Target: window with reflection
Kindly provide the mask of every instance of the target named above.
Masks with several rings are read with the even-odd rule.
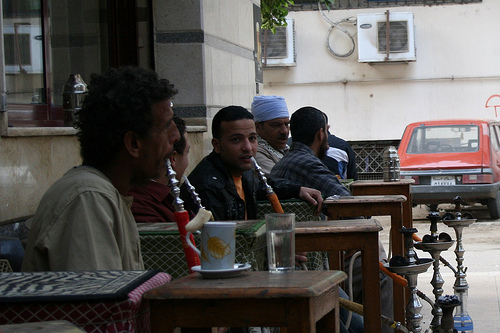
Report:
[[[42,13],[40,0],[20,1],[9,1],[3,0],[3,22],[5,65],[6,85],[8,96],[8,102],[16,104],[37,104],[45,102],[44,97],[45,86],[44,79],[43,56]]]
[[[84,81],[89,83],[91,73],[100,73],[112,66],[139,65],[137,54],[137,16],[135,1],[111,0],[15,0],[2,0],[5,64],[6,94],[9,126],[63,126],[62,89],[71,74],[80,74]]]

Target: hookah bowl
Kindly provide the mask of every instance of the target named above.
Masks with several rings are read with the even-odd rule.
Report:
[[[443,315],[443,311],[437,302],[443,292],[442,288],[444,281],[440,272],[439,263],[441,252],[447,250],[454,244],[454,240],[446,241],[438,240],[437,229],[437,222],[440,218],[438,212],[431,212],[427,218],[431,221],[431,225],[430,229],[431,233],[430,237],[424,237],[424,241],[415,243],[414,246],[418,249],[429,253],[433,259],[433,276],[430,284],[433,286],[433,293],[435,296],[435,305],[432,309],[433,318],[430,325],[433,332],[440,332],[441,322]],[[430,238],[430,242],[425,242],[425,238]]]
[[[449,216],[443,216],[443,223],[455,230],[456,238],[457,241],[455,251],[457,264],[457,268],[455,272],[455,282],[453,288],[455,293],[459,298],[461,302],[454,316],[455,328],[458,332],[467,333],[473,333],[473,321],[467,311],[468,284],[466,280],[466,269],[463,264],[465,250],[462,242],[463,228],[469,226],[476,221],[470,214],[466,214],[462,217],[460,204],[464,201],[459,197],[454,197],[455,206],[455,214],[447,213]]]
[[[426,272],[434,260],[430,258],[420,259],[417,260],[413,247],[413,241],[412,236],[418,230],[414,228],[404,228],[399,231],[404,234],[405,247],[406,251],[405,253],[406,265],[399,266],[391,265],[392,261],[388,264],[384,265],[389,271],[403,276],[407,279],[410,295],[406,310],[407,323],[410,327],[408,328],[414,333],[418,333],[422,331],[420,324],[423,317],[421,313],[422,305],[418,296],[417,295],[417,288],[418,274]]]
[[[443,314],[441,324],[441,330],[438,332],[447,333],[454,333],[454,323],[453,312],[456,307],[461,305],[462,303],[457,295],[448,295],[439,297],[436,301],[437,306],[442,309]]]

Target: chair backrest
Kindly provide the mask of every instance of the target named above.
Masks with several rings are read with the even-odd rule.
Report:
[[[0,273],[7,272],[13,272],[13,270],[10,264],[9,260],[5,259],[0,259]]]
[[[295,213],[295,221],[303,222],[304,221],[313,221],[324,220],[326,217],[319,215],[319,216],[315,214],[315,208],[306,202],[299,199],[288,199],[286,200],[280,200],[281,205],[285,213]],[[265,219],[265,214],[270,213],[274,213],[272,205],[267,201],[257,201],[257,219]]]

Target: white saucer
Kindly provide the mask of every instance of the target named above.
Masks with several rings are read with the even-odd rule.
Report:
[[[200,266],[194,266],[190,269],[195,272],[198,272],[205,278],[213,279],[218,278],[224,278],[235,277],[241,274],[242,272],[251,268],[251,265],[247,263],[243,264],[238,264],[238,263],[233,266],[236,268],[230,269],[208,270],[202,270]]]

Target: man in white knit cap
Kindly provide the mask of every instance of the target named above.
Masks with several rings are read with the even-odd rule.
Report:
[[[268,175],[275,164],[282,158],[289,148],[287,144],[289,133],[289,112],[284,97],[271,95],[269,96],[255,96],[252,105],[252,112],[254,116],[258,138],[258,150],[255,158],[265,174]]]

